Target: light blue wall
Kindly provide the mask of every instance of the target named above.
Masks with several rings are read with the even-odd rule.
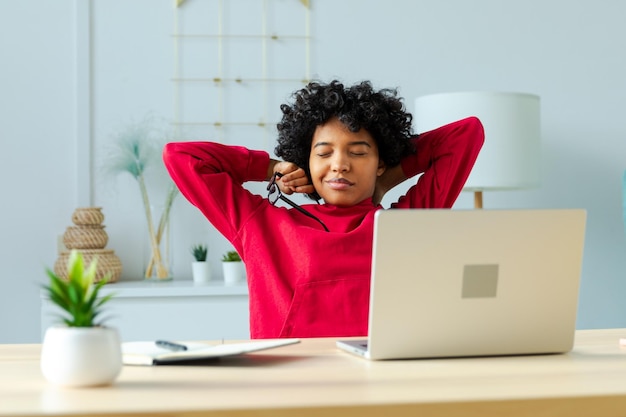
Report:
[[[0,181],[3,194],[0,205],[0,286],[0,342],[39,342],[39,300],[38,283],[43,281],[43,270],[54,263],[56,238],[62,224],[66,223],[75,203],[76,170],[74,141],[75,111],[74,105],[73,2],[64,0],[56,2],[40,1],[0,2],[0,138]]]
[[[336,77],[348,82],[371,78],[377,87],[398,87],[411,111],[416,96],[438,92],[472,90],[520,91],[541,95],[542,115],[543,183],[540,190],[485,194],[485,207],[583,207],[589,211],[578,328],[626,326],[625,294],[626,246],[621,207],[621,179],[626,163],[626,128],[623,122],[626,63],[624,51],[626,3],[620,0],[531,0],[515,2],[496,0],[395,0],[384,2],[369,0],[311,0],[311,74],[325,80]],[[0,2],[0,142],[0,176],[5,194],[0,219],[0,258],[2,266],[0,300],[0,342],[36,342],[40,341],[38,285],[44,279],[43,268],[55,262],[57,237],[69,226],[72,210],[87,201],[103,207],[110,244],[125,264],[124,280],[137,279],[142,266],[137,251],[144,235],[136,185],[122,178],[107,181],[98,170],[103,148],[119,126],[150,113],[165,120],[173,120],[173,0],[24,0]],[[209,235],[215,259],[227,245],[182,198],[176,203],[174,267],[176,277],[190,276],[188,246]],[[86,173],[76,158],[93,156],[86,194],[81,175]],[[86,97],[90,100],[88,124],[77,102]],[[463,193],[456,207],[472,207],[471,195]],[[89,37],[87,58],[77,52],[86,33]],[[92,18],[86,23],[78,14],[88,4]],[[76,69],[86,62],[92,66],[87,76]],[[75,86],[87,77],[89,90]],[[260,147],[271,147],[271,142],[260,142]],[[285,3],[298,0],[267,0]],[[91,28],[86,32],[77,22]]]

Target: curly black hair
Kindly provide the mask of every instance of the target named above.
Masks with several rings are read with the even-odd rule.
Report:
[[[412,135],[412,115],[406,111],[401,98],[397,97],[397,89],[382,89],[375,92],[370,81],[364,81],[346,88],[341,82],[334,80],[328,84],[313,82],[293,94],[295,99],[293,105],[283,104],[279,107],[283,113],[282,120],[277,124],[278,134],[278,142],[274,153],[286,161],[291,162],[304,169],[310,180],[309,158],[313,135],[317,126],[325,123],[335,116],[354,133],[364,128],[371,134],[377,145],[380,159],[389,167],[397,166],[402,158],[414,152],[410,139]],[[319,195],[311,194],[311,198],[318,199]]]

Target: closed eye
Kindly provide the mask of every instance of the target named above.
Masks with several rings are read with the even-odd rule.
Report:
[[[349,147],[349,151],[350,155],[357,156],[365,156],[369,154],[370,148],[369,146],[365,146],[361,144],[357,144],[359,145]]]

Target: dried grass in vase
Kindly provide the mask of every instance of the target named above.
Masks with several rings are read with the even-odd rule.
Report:
[[[154,219],[146,182],[146,171],[149,167],[153,167],[165,170],[160,155],[164,141],[154,138],[154,131],[146,121],[142,123],[132,124],[128,126],[116,136],[116,140],[107,156],[104,166],[106,170],[112,174],[128,173],[137,181],[140,191],[146,218],[151,250],[151,256],[145,271],[145,278],[151,278],[155,268],[157,279],[166,279],[171,277],[168,264],[164,258],[161,249],[161,243],[168,225],[171,207],[178,193],[178,189],[170,179],[166,176],[168,182],[163,211],[157,225]]]

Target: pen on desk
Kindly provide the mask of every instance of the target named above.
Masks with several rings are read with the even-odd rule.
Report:
[[[182,344],[181,344],[163,340],[159,340],[155,341],[155,343],[159,347],[174,351],[186,351],[188,347]]]

